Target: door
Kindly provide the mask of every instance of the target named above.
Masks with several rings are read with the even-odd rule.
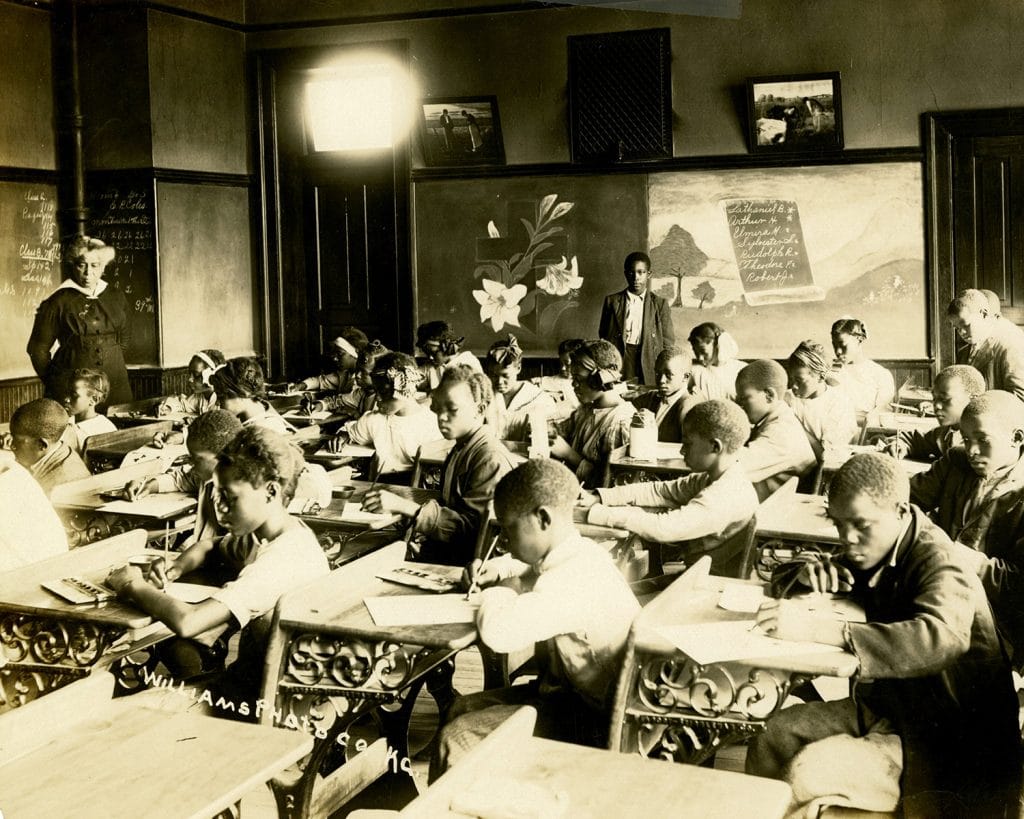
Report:
[[[944,311],[957,292],[966,288],[990,289],[999,296],[1003,315],[1019,325],[1024,325],[1024,142],[1024,109],[999,109],[925,115],[925,128],[928,139],[928,235],[931,257],[933,292],[933,326],[938,330],[939,366],[966,360],[967,351],[952,332]]]

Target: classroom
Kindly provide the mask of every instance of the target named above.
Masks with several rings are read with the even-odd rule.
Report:
[[[1024,814],[1024,175],[1024,73],[1016,45],[1024,13],[1018,0],[317,0],[0,0],[0,817],[643,817],[666,809],[690,817],[1017,817]]]

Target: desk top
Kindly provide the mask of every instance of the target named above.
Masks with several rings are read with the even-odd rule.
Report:
[[[125,455],[129,452],[152,442],[154,435],[161,433],[167,434],[173,432],[173,421],[168,418],[152,422],[90,437],[85,446],[86,456],[97,456],[110,457],[120,455]]]
[[[126,629],[139,628],[153,622],[148,615],[129,605],[116,600],[97,604],[74,605],[41,588],[41,583],[76,576],[101,584],[111,567],[124,564],[131,557],[145,552],[146,533],[142,530],[133,531],[75,549],[67,553],[12,570],[0,574],[0,611],[31,614],[112,625]],[[7,805],[0,805],[0,809],[7,810]],[[5,792],[0,786],[0,795]]]
[[[927,432],[939,426],[938,420],[933,416],[922,417],[903,413],[889,412],[873,413],[868,414],[865,424],[867,432],[883,432],[887,434],[894,434],[899,430]]]
[[[827,500],[824,496],[787,492],[780,490],[765,500],[758,508],[756,518],[756,535],[765,538],[769,537],[832,544],[840,543],[836,527],[826,515]]]
[[[853,445],[824,451],[822,469],[826,473],[836,472],[853,454],[867,453],[875,453],[879,451],[875,446],[869,445],[858,446]],[[909,477],[930,470],[932,463],[901,458],[900,463]]]
[[[781,781],[646,758],[533,737],[525,737],[489,757],[476,772],[475,781],[513,779],[556,792],[564,792],[568,799],[567,816],[617,819],[624,816],[664,816],[669,805],[674,815],[704,819],[729,819],[740,816],[750,819],[781,819],[790,801],[790,787]],[[404,813],[423,817],[463,816],[449,810],[454,789],[467,784],[456,780],[447,783],[443,777],[406,807]]]
[[[84,510],[93,510],[107,503],[99,494],[123,489],[129,481],[151,477],[164,471],[164,462],[159,460],[148,460],[59,485],[53,489],[50,500],[55,509]]]
[[[655,459],[630,458],[628,454],[629,450],[628,445],[616,448],[609,457],[609,468],[638,468],[655,471],[662,471],[677,474],[683,474],[691,472],[681,453],[681,444],[674,442],[657,442],[656,446]]]
[[[207,819],[230,807],[246,793],[269,780],[311,751],[313,740],[308,733],[248,724],[186,713],[173,713],[141,707],[128,698],[104,703],[104,707],[67,726],[58,738],[0,767],[0,791],[5,815],[27,819],[72,815],[130,819],[150,815]]]
[[[319,633],[345,635],[370,640],[384,640],[427,647],[460,650],[476,640],[476,626],[469,624],[452,624],[425,626],[380,627],[375,624],[363,602],[368,597],[430,593],[380,580],[375,576],[405,561],[406,543],[399,541],[335,570],[328,575],[283,596],[279,603],[280,625],[313,630]],[[461,575],[461,568],[423,563],[422,568],[456,579]]]

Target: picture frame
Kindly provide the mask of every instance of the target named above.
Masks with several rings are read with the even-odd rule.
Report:
[[[750,151],[756,153],[822,152],[843,150],[843,140],[840,73],[838,71],[804,74],[753,77],[747,79],[748,136]]]
[[[421,100],[421,133],[425,165],[429,167],[457,167],[479,165],[504,165],[505,159],[497,96],[462,96],[425,98]]]

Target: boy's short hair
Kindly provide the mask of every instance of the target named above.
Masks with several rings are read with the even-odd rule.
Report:
[[[266,388],[263,370],[258,360],[251,357],[240,357],[231,359],[220,369],[211,375],[210,383],[219,399],[234,398],[260,398],[265,394]]]
[[[973,398],[964,409],[961,418],[961,424],[965,420],[976,420],[983,415],[994,416],[1005,422],[1010,429],[1024,429],[1024,404],[1012,393],[1001,390],[989,390]]]
[[[299,475],[306,466],[299,449],[281,434],[262,427],[250,426],[242,429],[218,454],[218,469],[231,469],[239,478],[256,487],[275,480],[281,486],[283,503],[287,504],[293,497]]]
[[[648,254],[640,251],[635,251],[630,253],[625,257],[624,264],[624,271],[630,271],[637,262],[643,262],[649,270],[651,267],[651,260]]]
[[[688,348],[679,346],[670,346],[662,349],[657,356],[655,363],[655,368],[659,369],[664,366],[671,360],[678,357],[683,359],[686,367],[692,367],[692,353]]]
[[[109,379],[105,372],[98,370],[81,368],[73,370],[71,381],[69,385],[72,391],[76,383],[80,381],[84,384],[89,395],[96,403],[103,403],[109,394],[110,386]]]
[[[752,362],[741,369],[736,378],[737,385],[742,384],[763,391],[770,389],[774,391],[777,398],[781,399],[788,386],[788,377],[785,369],[778,362],[768,359],[760,359]]]
[[[586,343],[585,339],[577,338],[567,339],[561,341],[558,346],[558,356],[570,355]]]
[[[493,401],[493,388],[489,378],[465,363],[446,369],[439,383],[439,388],[453,386],[457,384],[466,384],[469,388],[475,403],[479,406],[486,407]]]
[[[959,383],[967,393],[973,397],[979,396],[986,391],[986,384],[983,376],[974,366],[958,364],[946,367],[938,373],[935,379],[936,383],[940,380]]]
[[[969,288],[961,291],[950,303],[947,309],[947,316],[953,317],[958,315],[961,311],[966,310],[970,312],[979,312],[983,311],[987,314],[991,314],[991,308],[988,300],[983,292],[977,289]]]
[[[10,431],[12,435],[26,436],[46,440],[51,442],[59,440],[67,428],[70,418],[62,405],[52,399],[40,398],[23,404],[16,409],[10,420]]]
[[[997,316],[1001,316],[1002,306],[1001,299],[997,293],[989,289],[982,288],[980,291],[986,298],[988,302],[990,315]]]
[[[744,411],[734,402],[722,399],[714,399],[701,402],[690,409],[683,418],[683,429],[692,431],[705,440],[719,439],[723,446],[723,454],[731,454],[741,449],[750,437],[751,425]]]
[[[608,370],[617,373],[621,372],[622,362],[621,354],[613,344],[605,340],[593,340],[587,342],[571,354],[571,362],[586,367],[592,371],[601,370]]]
[[[500,518],[509,515],[516,516],[531,512],[542,506],[559,509],[571,515],[573,506],[580,493],[580,484],[573,472],[556,460],[536,457],[521,464],[502,478],[495,489],[494,504],[496,513]]]
[[[850,498],[863,494],[869,496],[877,505],[908,503],[910,498],[909,480],[905,470],[895,458],[883,453],[861,453],[853,456],[842,465],[832,477],[829,485],[828,496],[830,501],[841,497]]]
[[[243,428],[240,419],[234,414],[218,407],[201,414],[192,421],[188,428],[188,434],[187,443],[190,450],[197,452],[206,452],[218,454],[234,439]]]

